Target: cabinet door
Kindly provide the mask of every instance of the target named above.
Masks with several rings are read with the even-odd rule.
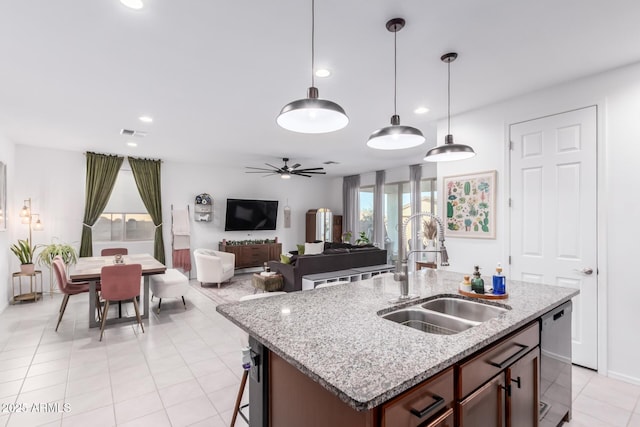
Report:
[[[507,396],[507,427],[537,427],[539,424],[539,375],[540,353],[539,348],[535,348],[521,359],[509,367],[506,371],[506,380],[509,385],[509,392]]]
[[[459,403],[459,426],[470,427],[476,426],[479,427],[501,427],[505,425],[505,375],[502,373],[495,377],[465,399]]]

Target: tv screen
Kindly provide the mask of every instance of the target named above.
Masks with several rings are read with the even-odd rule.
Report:
[[[267,230],[276,230],[276,223],[278,207],[278,201],[257,200],[237,199],[227,199],[227,203],[225,227],[225,231]]]

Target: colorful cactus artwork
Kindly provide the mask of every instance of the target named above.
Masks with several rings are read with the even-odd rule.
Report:
[[[495,207],[496,185],[496,171],[457,176],[443,177],[446,201],[446,234],[455,237],[490,238],[496,238]]]

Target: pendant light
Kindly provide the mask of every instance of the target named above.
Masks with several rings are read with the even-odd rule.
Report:
[[[473,157],[476,154],[470,146],[462,144],[457,144],[453,142],[453,136],[450,130],[450,98],[451,88],[450,65],[459,55],[453,51],[442,56],[441,60],[447,64],[448,68],[448,111],[447,134],[445,137],[445,145],[437,146],[428,151],[423,161],[433,162],[444,161],[462,160]]]
[[[421,131],[413,127],[400,125],[400,118],[397,114],[397,32],[401,30],[405,24],[405,20],[401,18],[396,18],[389,20],[386,24],[387,30],[394,33],[394,114],[391,118],[391,125],[374,131],[370,136],[366,145],[374,149],[387,150],[403,149],[414,147],[424,143],[425,139]]]
[[[331,132],[344,128],[348,124],[349,119],[341,106],[329,100],[319,99],[318,89],[315,86],[314,72],[315,40],[315,0],[312,0],[312,21],[311,54],[311,87],[308,89],[307,98],[294,101],[284,106],[277,118],[278,125],[285,129],[300,133],[315,134]]]

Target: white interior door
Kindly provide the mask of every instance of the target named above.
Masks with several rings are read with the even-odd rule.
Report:
[[[595,106],[510,125],[511,229],[511,273],[512,279],[551,284],[579,289],[581,294],[573,299],[572,349],[573,363],[597,370],[597,154],[597,112]]]

